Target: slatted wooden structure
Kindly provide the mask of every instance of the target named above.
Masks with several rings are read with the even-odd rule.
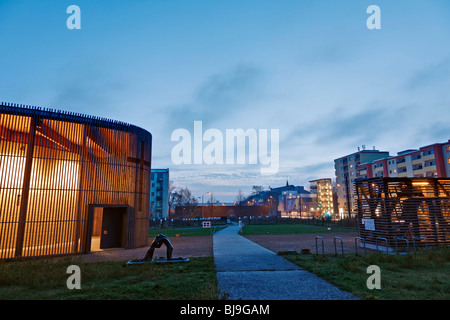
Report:
[[[404,247],[408,244],[419,243],[426,244],[430,246],[450,246],[450,178],[371,178],[369,179],[359,179],[355,180],[358,221],[360,236],[364,238],[367,243],[385,245],[387,240],[388,247],[395,248],[395,246]]]
[[[151,134],[145,130],[129,124],[91,116],[7,103],[1,103],[0,111],[0,259],[5,259],[72,254],[90,252],[95,239],[103,243],[103,247],[114,246],[129,248],[147,245],[150,182]]]

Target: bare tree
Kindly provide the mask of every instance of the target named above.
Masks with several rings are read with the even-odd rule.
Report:
[[[254,185],[252,188],[252,192],[251,195],[256,195],[264,191],[264,188],[261,186]]]
[[[174,208],[178,200],[179,195],[177,191],[177,188],[172,179],[171,181],[170,179],[168,189],[169,197],[168,202],[169,200],[169,210]]]
[[[176,190],[177,195],[178,195],[174,201],[174,205],[183,207],[187,210],[186,214],[189,218],[195,214],[198,204],[198,200],[193,196],[192,195],[191,191],[186,187],[181,187]]]
[[[241,205],[242,203],[243,202],[244,202],[246,198],[243,194],[240,188],[238,192],[238,193],[235,199],[235,201],[237,205]]]

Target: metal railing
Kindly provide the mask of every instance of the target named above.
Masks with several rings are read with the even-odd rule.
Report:
[[[358,254],[357,244],[358,240],[364,244],[364,255],[366,255],[366,243],[364,238],[360,237],[356,237],[355,240],[355,253]]]
[[[337,254],[336,240],[339,239],[341,243],[341,247],[342,255],[344,255],[344,249],[343,242],[342,238],[338,237],[334,237],[334,242],[335,254]]]
[[[323,237],[317,236],[316,236],[315,240],[316,250],[316,254],[318,254],[318,249],[317,240],[320,239],[322,244],[322,254],[324,254],[324,242]]]

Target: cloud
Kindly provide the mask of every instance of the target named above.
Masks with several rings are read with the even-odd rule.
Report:
[[[346,114],[344,108],[337,108],[320,118],[312,121],[298,129],[293,130],[287,139],[298,138],[308,139],[313,143],[320,145],[332,145],[338,142],[342,147],[342,142],[346,142],[354,145],[381,138],[391,130],[396,130],[400,124],[398,120],[399,116],[403,115],[408,108],[404,107],[396,108],[381,107],[378,103],[372,103],[370,107],[361,109],[362,111],[350,114]]]
[[[108,67],[100,63],[77,61],[73,61],[61,66],[56,71],[54,77],[54,96],[49,103],[60,108],[67,107],[91,115],[95,115],[103,117],[113,115],[118,118],[121,111],[118,105],[114,100],[116,93],[125,91],[127,87],[124,81],[119,77],[114,76],[110,74]]]
[[[443,83],[450,80],[450,55],[445,58],[438,63],[431,64],[424,68],[415,72],[407,83],[407,87],[411,90],[415,90],[420,88],[429,87],[436,85],[441,88]]]
[[[236,116],[238,111],[251,102],[260,99],[263,91],[263,77],[264,73],[261,69],[251,65],[241,64],[233,68],[224,72],[213,75],[204,82],[193,95],[192,101],[182,104],[168,107],[168,115],[167,120],[169,128],[192,126],[193,120],[201,120],[210,124],[215,122],[220,119]]]
[[[450,139],[449,123],[443,121],[437,121],[423,127],[423,130],[421,130],[414,135],[415,140],[422,143],[416,147],[429,144],[434,143],[444,142]]]

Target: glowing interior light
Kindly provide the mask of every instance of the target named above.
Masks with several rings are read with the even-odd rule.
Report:
[[[9,188],[14,188],[21,189],[23,182],[23,177],[25,165],[25,157],[14,156],[10,154],[0,154],[0,188],[4,189]]]
[[[430,184],[427,182],[413,182],[413,184],[412,182],[413,186],[425,186]]]

